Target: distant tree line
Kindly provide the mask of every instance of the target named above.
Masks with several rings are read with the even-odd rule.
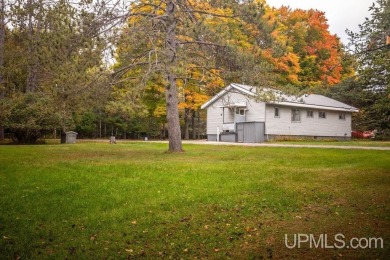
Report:
[[[377,0],[371,8],[372,16],[363,23],[359,32],[349,32],[350,44],[344,47],[338,38],[329,32],[325,13],[315,10],[293,10],[287,7],[271,8],[263,1],[219,1],[170,1],[140,0],[136,1],[100,0],[57,1],[41,0],[0,0],[0,140],[6,134],[17,142],[32,143],[43,137],[58,137],[60,133],[70,130],[77,131],[82,138],[105,138],[112,135],[122,138],[169,138],[171,151],[181,151],[181,139],[195,139],[205,137],[205,112],[200,110],[201,105],[230,82],[244,83],[260,87],[270,87],[292,93],[321,93],[357,107],[361,110],[354,118],[354,128],[358,130],[378,130],[384,136],[390,135],[389,83],[390,49],[385,43],[390,27],[389,0]]]

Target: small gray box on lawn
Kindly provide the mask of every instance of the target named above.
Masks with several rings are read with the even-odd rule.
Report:
[[[73,131],[72,131],[65,132],[64,136],[62,136],[61,141],[61,143],[65,143],[72,144],[76,143],[76,140],[78,133]],[[66,138],[63,138],[64,137]]]

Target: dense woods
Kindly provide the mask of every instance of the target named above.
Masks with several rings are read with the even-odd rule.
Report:
[[[390,0],[377,0],[371,9],[372,17],[366,19],[359,32],[349,32],[351,42],[345,47],[336,35],[330,34],[325,14],[317,10],[294,10],[288,7],[272,8],[264,1],[181,1],[177,0],[101,1],[0,0],[0,138],[4,138],[4,133],[18,142],[31,143],[44,136],[53,137],[67,130],[75,130],[83,138],[103,138],[112,135],[122,138],[169,138],[171,151],[181,151],[181,139],[203,138],[205,115],[199,106],[231,81],[262,87],[269,87],[295,93],[321,93],[362,109],[354,121],[354,128],[360,130],[377,130],[384,135],[389,135],[390,108],[389,103],[390,47],[386,45],[386,37],[390,32]]]

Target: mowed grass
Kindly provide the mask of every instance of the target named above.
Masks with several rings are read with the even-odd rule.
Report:
[[[112,145],[105,143],[85,143],[69,145],[0,146],[0,258],[69,258],[73,259],[102,258],[208,258],[213,259],[302,258],[337,257],[386,258],[390,255],[389,245],[390,237],[390,152],[354,150],[185,145],[186,152],[181,154],[165,154],[166,144],[146,143],[137,142]],[[291,243],[295,233],[312,234],[317,237],[327,233],[329,246],[335,242],[333,236],[340,233],[344,235],[346,243],[353,237],[381,237],[384,241],[384,248],[374,249],[310,249],[308,242],[299,248],[290,249],[285,246],[285,233]]]
[[[268,143],[281,144],[286,144],[305,145],[330,145],[335,146],[349,146],[354,147],[352,146],[373,147],[390,147],[390,141],[365,140],[359,140],[356,139],[352,140],[341,141],[333,140],[303,140],[281,141],[272,141]]]

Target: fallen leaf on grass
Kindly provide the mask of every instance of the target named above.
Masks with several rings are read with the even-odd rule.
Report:
[[[186,222],[190,220],[192,218],[188,217],[183,217],[185,218],[181,218],[180,221],[181,222]]]

